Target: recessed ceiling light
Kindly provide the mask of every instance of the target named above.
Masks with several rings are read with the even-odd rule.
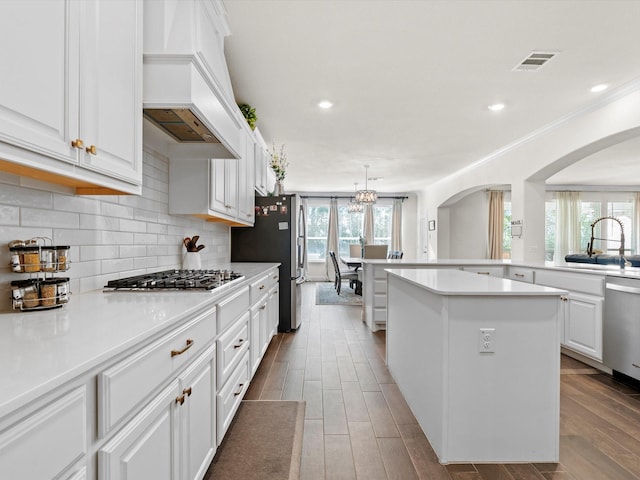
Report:
[[[596,93],[601,92],[607,89],[608,87],[608,85],[604,84],[598,84],[600,85],[596,85],[590,89],[591,92]]]
[[[488,107],[490,110],[495,112],[503,110],[505,107],[506,106],[502,103],[497,103],[495,104],[489,105]]]
[[[322,108],[323,109],[328,109],[332,107],[333,105],[333,103],[325,100],[318,103],[318,107]]]

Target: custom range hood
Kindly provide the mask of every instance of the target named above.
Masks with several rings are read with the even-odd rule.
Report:
[[[201,152],[206,152],[208,158],[240,159],[239,148],[241,126],[213,77],[207,72],[196,54],[145,54],[143,66],[143,114],[147,120],[171,137],[175,144],[172,148],[179,155],[180,150],[187,150],[189,145],[196,147]]]

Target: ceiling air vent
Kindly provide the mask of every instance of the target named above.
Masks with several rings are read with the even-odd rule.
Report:
[[[513,70],[524,71],[532,71],[539,70],[543,66],[556,55],[556,52],[532,52],[521,62]]]

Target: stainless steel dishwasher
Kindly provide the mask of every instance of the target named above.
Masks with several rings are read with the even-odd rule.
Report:
[[[632,279],[619,277],[607,276],[606,281],[605,303],[603,325],[603,364],[614,371],[614,375],[618,372],[640,381],[640,279]]]

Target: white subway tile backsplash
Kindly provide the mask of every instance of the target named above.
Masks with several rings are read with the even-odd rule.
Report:
[[[88,214],[99,214],[101,208],[100,201],[94,198],[75,196],[57,194],[53,194],[53,207],[55,210]]]
[[[118,257],[118,247],[114,245],[99,245],[95,246],[80,246],[79,249],[80,255],[79,257],[80,261],[98,260],[107,259],[112,259]]]
[[[0,205],[0,225],[7,226],[19,226],[20,222],[20,209],[16,206]]]
[[[120,219],[115,217],[111,217],[99,215],[80,214],[80,228],[84,229],[101,230],[120,230]]]
[[[21,208],[21,226],[38,226],[60,228],[79,228],[79,213],[61,212],[53,210],[48,210],[40,208]]]
[[[5,205],[11,205],[25,207],[30,207],[46,209],[51,209],[53,205],[52,193],[26,189],[16,185],[0,184],[0,204]]]
[[[146,222],[141,221],[121,219],[120,222],[120,230],[130,232],[147,232],[147,226]]]
[[[101,209],[100,213],[105,216],[110,217],[114,217],[126,219],[134,219],[134,208],[126,206],[115,203],[111,203],[101,202]]]
[[[124,245],[119,247],[119,258],[134,257],[143,257],[147,255],[147,245]]]
[[[25,275],[11,273],[8,264],[7,244],[10,240],[49,237],[55,245],[70,245],[70,269],[58,276],[69,276],[72,295],[91,290],[102,290],[108,280],[147,272],[181,267],[184,250],[183,239],[188,236],[201,235],[199,243],[207,246],[202,252],[203,265],[209,268],[228,263],[230,258],[229,242],[230,228],[223,224],[209,223],[196,217],[168,214],[168,159],[161,154],[145,151],[143,167],[143,195],[76,196],[69,188],[8,174],[0,174],[0,248],[4,246],[7,259],[6,265],[0,265],[0,309],[10,308],[10,282]]]
[[[105,274],[112,273],[120,272],[134,269],[134,258],[114,258],[116,259],[102,260],[101,265],[101,273]]]

